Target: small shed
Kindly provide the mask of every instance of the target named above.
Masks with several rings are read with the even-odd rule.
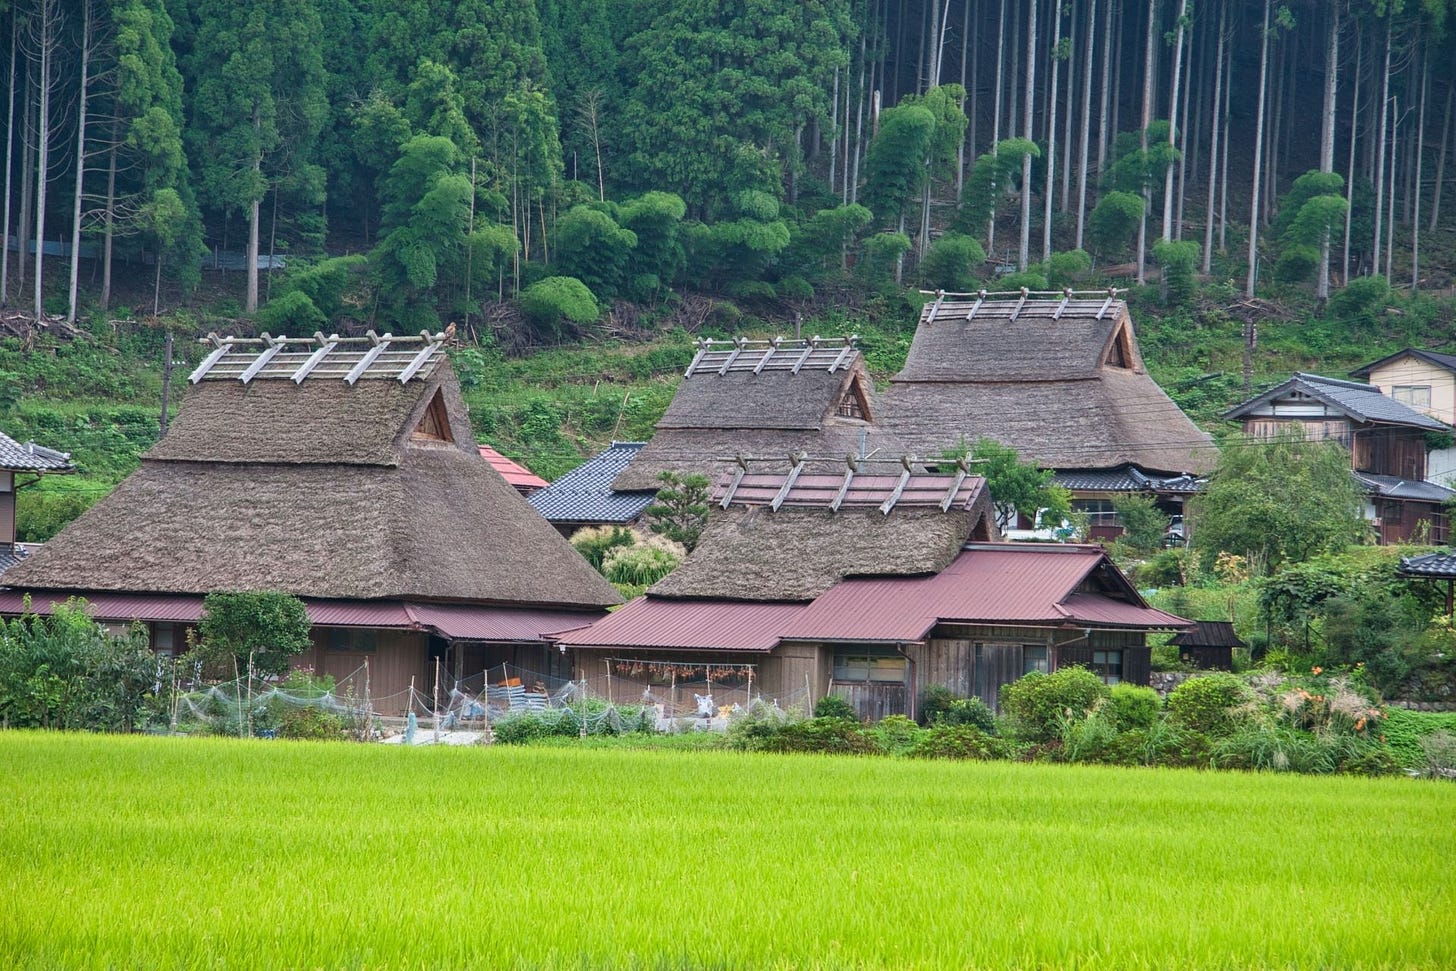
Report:
[[[634,525],[655,499],[657,486],[636,490],[616,490],[612,483],[643,448],[644,442],[613,441],[609,447],[527,498],[531,505],[566,538],[583,527]]]
[[[19,489],[35,483],[41,475],[74,473],[75,469],[71,462],[69,454],[37,445],[33,441],[22,443],[0,432],[0,573],[21,562],[30,554],[31,546],[17,542],[16,502]],[[29,475],[35,477],[28,480],[17,480],[18,475]]]
[[[1200,620],[1191,628],[1177,633],[1170,639],[1169,644],[1179,647],[1181,660],[1200,669],[1232,670],[1233,649],[1248,646],[1236,634],[1230,621]]]
[[[1449,549],[1419,556],[1402,558],[1397,570],[1399,575],[1414,578],[1444,581],[1446,597],[1445,602],[1446,615],[1451,618],[1456,612],[1456,552]]]

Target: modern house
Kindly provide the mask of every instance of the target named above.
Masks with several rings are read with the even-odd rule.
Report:
[[[1433,436],[1449,439],[1452,427],[1385,394],[1376,386],[1299,372],[1288,380],[1226,412],[1224,418],[1241,422],[1246,436],[1268,439],[1290,429],[1297,429],[1309,440],[1335,440],[1351,452],[1353,473],[1367,493],[1366,518],[1371,521],[1382,544],[1416,541],[1446,542],[1449,527],[1443,505],[1455,495],[1451,489],[1427,481],[1427,458]]]
[[[29,547],[17,542],[18,535],[16,515],[18,491],[33,484],[44,474],[69,474],[75,471],[68,454],[39,446],[32,442],[20,443],[0,432],[0,573],[21,562],[29,555]],[[34,476],[18,480],[16,476]]]
[[[613,441],[609,447],[527,498],[532,507],[566,537],[585,527],[615,526],[626,527],[634,525],[655,499],[656,487],[630,491],[613,489],[613,483],[646,443]]]
[[[1193,423],[1146,373],[1127,306],[1114,292],[1042,294],[981,292],[973,294],[938,293],[924,308],[905,364],[881,399],[881,423],[922,458],[969,447],[984,436],[1014,448],[1021,458],[1055,472],[1055,481],[1072,491],[1074,508],[1088,515],[1094,537],[1105,538],[1121,533],[1112,500],[1127,494],[1150,495],[1168,515],[1181,515],[1185,499],[1197,490],[1197,478],[1213,469],[1218,454],[1210,438]]]
[[[548,485],[546,481],[523,466],[506,457],[491,446],[481,445],[478,449],[480,455],[518,492],[527,497]]]
[[[157,651],[180,651],[186,627],[198,623],[207,592],[276,590],[303,598],[313,625],[314,648],[298,661],[341,680],[364,670],[376,709],[403,711],[411,682],[428,686],[437,675],[464,679],[502,662],[549,676],[569,673],[548,635],[600,617],[620,597],[480,455],[441,335],[365,338],[210,338],[212,350],[192,374],[178,419],[127,480],[4,577],[0,613],[18,614],[28,594],[37,613],[76,595],[87,599],[98,622],[147,624]]]
[[[750,697],[845,696],[865,718],[914,713],[920,691],[935,684],[997,704],[999,686],[1034,671],[1080,663],[1097,671],[1109,682],[1148,683],[1147,631],[1182,628],[1187,622],[1149,607],[1099,546],[999,543],[985,481],[961,470],[955,475],[880,474],[738,473],[721,481],[713,514],[695,552],[644,596],[586,628],[559,635],[595,692],[622,699],[677,690],[687,678],[705,685],[717,703],[743,703]]]
[[[1456,354],[1440,353],[1420,349],[1408,348],[1350,372],[1352,377],[1364,379],[1388,396],[1414,410],[1434,418],[1450,426],[1456,426]],[[1456,442],[1441,448],[1432,449],[1427,456],[1426,480],[1447,487],[1456,487]]]
[[[616,492],[657,491],[660,472],[699,473],[714,479],[737,468],[781,467],[792,456],[804,456],[806,471],[839,473],[849,460],[898,463],[905,449],[886,434],[879,421],[872,381],[853,337],[829,340],[816,337],[807,339],[698,341],[697,351],[655,433],[611,483]]]

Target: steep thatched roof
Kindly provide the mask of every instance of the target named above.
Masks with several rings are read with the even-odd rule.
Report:
[[[728,509],[714,508],[708,527],[691,557],[650,590],[651,596],[766,601],[810,601],[846,576],[928,576],[946,568],[969,538],[992,538],[994,526],[984,482],[978,477],[915,475],[901,485],[897,476],[853,477],[836,512],[830,508],[837,491],[829,476],[803,476],[783,487],[789,476],[779,475],[784,504],[776,511],[765,502],[780,491],[759,475],[743,487],[744,502],[731,495]],[[940,508],[947,492],[955,499],[947,511]],[[890,512],[881,511],[890,499]]]
[[[881,398],[882,424],[921,456],[988,437],[1014,447],[1023,457],[1048,468],[1087,469],[1134,465],[1144,470],[1173,473],[1210,471],[1217,458],[1210,437],[1195,426],[1145,372],[1126,305],[1118,299],[978,300],[958,297],[934,301],[925,308],[905,366]]]
[[[478,453],[450,364],[441,357],[424,377],[361,380],[341,392],[338,376],[316,374],[299,383],[289,380],[203,380],[190,388],[174,431],[143,459],[141,469],[5,577],[7,585],[37,589],[193,593],[221,590],[279,589],[305,597],[358,599],[407,598],[599,607],[620,601],[616,593]]]
[[[661,471],[696,472],[714,477],[733,466],[737,457],[783,462],[790,454],[807,453],[818,471],[841,470],[847,455],[869,453],[899,458],[905,448],[877,425],[878,404],[862,356],[850,340],[824,341],[798,341],[702,343],[654,436],[612,483],[617,491],[656,490]]]

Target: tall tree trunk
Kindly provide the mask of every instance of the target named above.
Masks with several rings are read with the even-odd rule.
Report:
[[[1372,273],[1379,273],[1381,264],[1385,177],[1386,143],[1389,120],[1389,90],[1394,12],[1387,10],[1387,27],[1385,43],[1384,70],[1381,85],[1381,99],[1375,153],[1375,205],[1372,256]]]
[[[1090,115],[1096,21],[1096,0],[1089,0],[1087,27],[1085,37],[1084,75],[1082,87],[1082,106],[1083,128],[1079,151],[1078,184],[1075,249],[1083,249],[1086,216],[1089,146],[1093,128]],[[1105,121],[1105,102],[1103,108]]]
[[[957,151],[956,202],[960,203],[963,197],[967,150],[969,146],[973,159],[976,145],[978,105],[977,94],[977,54],[979,46],[979,37],[974,45],[970,43],[971,20],[970,15],[972,4],[966,1],[963,12],[961,59],[961,86],[966,90],[969,104],[967,114],[969,127],[967,137],[962,139]],[[967,69],[967,57],[969,51],[970,61],[969,73]]]
[[[1217,171],[1220,155],[1221,102],[1224,80],[1223,63],[1226,34],[1227,5],[1221,5],[1215,51],[1213,94],[1210,118],[1210,142],[1204,242],[1201,272],[1206,276],[1211,274],[1211,263],[1214,235]]]
[[[1044,190],[1044,216],[1042,250],[1042,260],[1048,260],[1051,254],[1052,218],[1056,156],[1056,137],[1058,84],[1060,59],[1058,55],[1061,37],[1060,32],[1061,19],[1060,0],[1051,0],[1050,6],[1052,19],[1051,69],[1047,99],[1047,134],[1048,140],[1046,172],[1046,180]]]
[[[1445,169],[1452,122],[1453,97],[1456,93],[1456,81],[1449,83],[1443,125],[1441,131],[1437,167],[1434,182],[1429,231],[1434,232],[1438,224]]]
[[[1218,248],[1221,253],[1227,252],[1227,235],[1229,198],[1228,187],[1228,174],[1230,131],[1230,111],[1233,76],[1233,60],[1231,46],[1225,56],[1224,75],[1224,94],[1218,122],[1222,126],[1221,146],[1221,157],[1219,161],[1219,213]]]
[[[1419,264],[1421,221],[1421,193],[1422,159],[1424,144],[1424,128],[1430,80],[1429,57],[1422,56],[1422,80],[1415,138],[1413,174],[1414,187],[1412,193],[1412,218],[1411,293],[1416,293],[1419,288]]]
[[[1356,40],[1356,60],[1353,75],[1353,84],[1351,105],[1350,138],[1348,158],[1348,175],[1346,189],[1346,200],[1347,204],[1344,231],[1344,241],[1341,278],[1343,287],[1349,283],[1351,249],[1354,190],[1356,171],[1361,72],[1362,65],[1363,43],[1357,31]]]
[[[21,183],[17,232],[18,253],[17,260],[18,279],[17,290],[23,291],[28,280],[29,244],[33,214],[35,154],[36,150],[34,112],[33,72],[29,57],[27,55],[23,91],[21,138],[22,144]]]
[[[1111,80],[1113,68],[1112,51],[1113,26],[1117,15],[1118,5],[1114,0],[1109,0],[1103,27],[1102,56],[1099,99],[1099,117],[1097,131],[1096,173],[1099,180],[1105,171],[1111,111]]]
[[[260,253],[260,230],[261,196],[255,196],[249,203],[249,231],[246,258],[246,312],[253,313],[257,311],[259,292],[258,264]],[[260,150],[253,156],[252,167],[255,185],[260,181],[262,156]],[[260,109],[255,107],[253,120],[255,131],[261,128],[261,118]]]
[[[9,304],[9,269],[10,263],[9,250],[12,224],[11,217],[12,180],[15,124],[14,109],[16,78],[16,64],[18,53],[18,15],[12,7],[11,16],[12,31],[10,49],[9,82],[7,92],[7,127],[5,161],[3,213],[3,244],[0,248],[0,308]]]
[[[1400,120],[1399,103],[1399,95],[1392,96],[1392,101],[1389,136],[1389,213],[1387,227],[1387,241],[1384,248],[1385,260],[1385,275],[1388,281],[1392,278],[1395,229],[1396,191],[1398,180],[1396,175],[1397,153]]]
[[[51,97],[54,84],[52,73],[55,49],[59,42],[59,23],[60,13],[58,0],[42,0],[35,25],[37,31],[39,63],[38,70],[38,92],[35,235],[36,255],[33,278],[33,312],[38,321],[44,313],[43,295],[45,224],[50,155]]]
[[[1075,91],[1075,74],[1070,56],[1077,49],[1075,42],[1077,31],[1077,14],[1074,7],[1071,11],[1070,20],[1068,62],[1065,97],[1064,125],[1062,143],[1063,156],[1060,168],[1061,180],[1059,210],[1064,214],[1068,211],[1070,196],[1070,177],[1072,169],[1073,139],[1073,123],[1074,117],[1073,102]],[[1056,0],[1055,6],[1061,0]]]
[[[1188,53],[1185,59],[1179,113],[1182,123],[1179,127],[1177,136],[1179,156],[1176,165],[1176,200],[1174,214],[1174,238],[1182,240],[1183,230],[1187,173],[1189,166],[1190,131],[1194,131],[1190,109],[1193,69],[1195,59],[1193,55],[1193,42],[1187,45]]]
[[[1171,74],[1172,88],[1169,106],[1169,133],[1168,137],[1170,149],[1177,147],[1177,128],[1181,120],[1179,115],[1180,84],[1182,79],[1184,26],[1187,9],[1187,0],[1180,0],[1174,34],[1174,58]],[[1162,237],[1163,241],[1172,241],[1173,235],[1174,185],[1175,165],[1171,159],[1166,167],[1164,185]]]
[[[76,147],[76,171],[72,218],[70,271],[69,276],[67,322],[74,323],[77,313],[79,269],[86,155],[86,136],[90,63],[93,43],[92,0],[82,0],[83,25],[80,58],[80,79],[78,101],[78,117]]]
[[[1340,9],[1337,1],[1329,6],[1330,27],[1327,43],[1326,72],[1322,115],[1321,138],[1320,171],[1333,174],[1338,82],[1340,23]],[[1321,301],[1328,300],[1330,285],[1329,273],[1331,234],[1327,229],[1322,235],[1316,289],[1316,297]]]
[[[115,220],[116,177],[119,146],[118,137],[118,119],[112,119],[110,144],[108,150],[108,175],[104,218],[101,305],[103,309],[109,309],[111,300],[113,252]]]
[[[1004,75],[1006,46],[1006,20],[1007,0],[1001,0],[997,36],[997,54],[994,87],[994,97],[992,155],[997,155],[1001,139],[1001,123],[1005,76]],[[993,201],[987,232],[987,254],[994,259],[996,220],[996,206]]]
[[[1252,181],[1247,273],[1245,289],[1245,296],[1251,299],[1254,295],[1257,276],[1257,242],[1260,217],[1261,181],[1263,174],[1263,154],[1265,130],[1265,110],[1267,90],[1269,51],[1269,25],[1271,9],[1271,0],[1265,0],[1260,35],[1261,48],[1256,120],[1256,135],[1253,155],[1254,169]]]
[[[1148,150],[1148,132],[1154,113],[1154,87],[1158,0],[1148,0],[1145,44],[1142,109],[1140,123],[1140,148],[1145,158]],[[1144,204],[1138,230],[1136,279],[1139,286],[1146,283],[1147,219],[1151,201],[1151,189],[1144,177],[1142,195]]]
[[[1033,139],[1037,25],[1037,0],[1031,0],[1027,7],[1027,63],[1024,111],[1023,136],[1028,139]],[[1018,267],[1023,272],[1028,269],[1031,214],[1031,183],[1032,159],[1029,153],[1023,156],[1022,170],[1021,229]]]
[[[858,173],[864,145],[864,119],[869,90],[866,84],[866,73],[868,68],[867,43],[862,35],[860,50],[859,96],[856,100],[856,115],[852,159],[847,159],[846,165],[851,166],[848,176],[850,203],[857,203],[858,193]]]

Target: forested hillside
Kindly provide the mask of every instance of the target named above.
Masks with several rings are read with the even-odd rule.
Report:
[[[173,332],[183,362],[203,332],[415,331],[455,322],[466,345],[455,354],[480,434],[547,475],[559,474],[604,440],[646,435],[669,398],[693,336],[785,329],[861,332],[879,377],[894,369],[914,320],[914,288],[1131,287],[1153,374],[1199,419],[1209,420],[1267,371],[1348,367],[1384,348],[1449,340],[1450,307],[1410,295],[1449,292],[1456,228],[1446,183],[1456,79],[1447,0],[1352,2],[1033,0],[643,0],[0,0],[0,80],[6,92],[4,313],[0,400],[7,432],[76,451],[89,478],[33,489],[26,500],[42,535],[127,472],[156,429],[163,333]]]

